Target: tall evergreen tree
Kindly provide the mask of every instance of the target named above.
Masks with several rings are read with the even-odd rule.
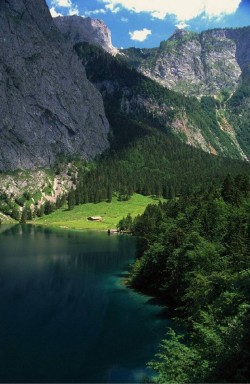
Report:
[[[23,224],[26,224],[27,218],[27,209],[25,206],[22,211],[21,218],[20,222]]]
[[[72,210],[74,208],[75,204],[75,192],[73,188],[71,188],[70,193],[69,191],[67,200],[68,204],[68,210]]]

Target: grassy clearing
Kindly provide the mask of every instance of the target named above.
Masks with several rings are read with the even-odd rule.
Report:
[[[0,213],[0,225],[2,224],[6,225],[7,224],[13,224],[18,223],[15,220],[10,217],[5,215],[1,212]]]
[[[73,210],[69,211],[65,209],[60,209],[49,215],[36,220],[35,224],[46,225],[52,227],[62,227],[72,229],[97,230],[106,230],[116,228],[116,226],[121,219],[129,213],[134,217],[139,214],[142,214],[148,204],[158,204],[159,199],[143,196],[135,193],[130,200],[120,202],[114,197],[111,203],[102,202],[94,204],[92,203],[76,206]],[[101,216],[103,220],[100,222],[93,222],[86,220],[90,216]]]

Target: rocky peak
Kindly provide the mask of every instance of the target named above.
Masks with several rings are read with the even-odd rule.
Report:
[[[171,37],[167,40],[162,42],[159,48],[153,49],[143,49],[143,56],[138,49],[136,53],[129,50],[123,51],[132,65],[136,63],[138,70],[166,87],[185,94],[198,96],[207,95],[217,95],[226,90],[230,93],[233,93],[239,84],[242,72],[250,63],[250,27],[246,27],[235,29],[218,29],[205,31],[199,34],[181,29],[177,29]]]
[[[57,155],[70,155],[77,154],[84,158],[89,159],[100,153],[108,147],[107,135],[109,126],[105,115],[101,96],[92,84],[87,80],[84,68],[78,59],[70,44],[66,41],[54,24],[45,0],[0,0],[0,40],[1,44],[0,63],[0,170],[42,167],[53,165]]]
[[[167,40],[173,41],[171,40],[177,40],[182,38],[183,37],[188,35],[190,33],[187,30],[179,28],[176,28],[174,32],[171,37]]]
[[[75,16],[61,16],[54,18],[54,22],[57,27],[64,35],[67,38],[75,44],[82,42],[87,42],[90,44],[96,45],[102,48],[109,53],[115,55],[119,52],[112,44],[110,31],[103,21],[96,19],[92,19],[88,17],[84,18],[84,17],[73,15]]]

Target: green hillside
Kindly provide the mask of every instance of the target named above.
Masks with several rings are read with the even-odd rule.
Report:
[[[237,137],[242,147],[246,153],[250,153],[250,66],[246,67],[242,74],[240,83],[236,91],[228,101],[226,104],[226,108],[229,121],[231,121],[236,131]]]
[[[115,229],[120,220],[130,213],[133,219],[139,214],[142,214],[148,204],[158,204],[159,199],[135,194],[127,201],[118,201],[117,197],[113,197],[112,202],[88,203],[77,206],[72,210],[68,211],[67,209],[63,208],[60,209],[47,216],[37,219],[35,223],[39,225],[45,225],[51,227],[57,227],[80,230],[102,230]],[[99,222],[89,221],[87,218],[91,216],[101,216],[102,220]]]
[[[241,159],[242,156],[228,132],[221,129],[217,120],[216,109],[220,104],[211,97],[202,97],[200,101],[193,97],[188,97],[167,89],[131,68],[123,57],[115,58],[97,47],[91,46],[86,43],[81,43],[74,46],[85,67],[87,75],[90,81],[96,84],[103,96],[107,116],[111,124],[113,134],[112,139],[113,145],[122,145],[145,133],[145,129],[136,132],[129,128],[129,119],[145,122],[152,127],[168,135],[171,134],[175,136],[181,141],[209,152],[228,157]],[[113,121],[117,118],[117,114],[122,114],[126,116],[127,128],[122,130]]]

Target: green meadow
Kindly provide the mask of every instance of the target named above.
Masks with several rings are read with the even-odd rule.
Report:
[[[91,203],[75,206],[73,210],[69,210],[64,208],[57,210],[49,215],[36,219],[35,224],[44,225],[51,227],[75,229],[76,230],[103,230],[114,229],[120,220],[129,213],[134,217],[143,212],[148,204],[158,204],[159,200],[158,198],[143,196],[138,194],[134,194],[129,201],[118,201],[116,197],[113,197],[112,202]],[[89,216],[102,216],[102,221],[96,222],[88,221]]]

